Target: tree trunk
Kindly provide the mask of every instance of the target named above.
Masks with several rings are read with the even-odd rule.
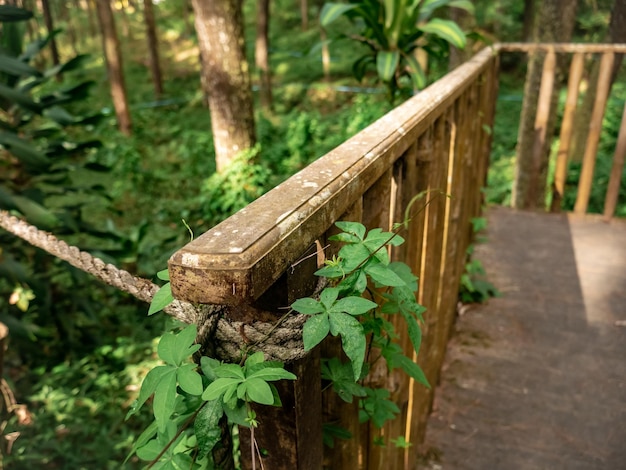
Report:
[[[524,99],[518,133],[517,155],[512,198],[512,207],[529,209],[545,207],[545,199],[551,138],[553,134],[556,118],[558,94],[552,90],[546,117],[537,119],[538,102],[542,79],[544,53],[530,53],[524,92]],[[535,22],[533,36],[535,42],[569,42],[575,22],[576,0],[546,0],[541,3]],[[557,70],[562,70],[565,63],[559,59]],[[556,83],[560,82],[557,77]]]
[[[60,14],[59,15],[60,19],[65,22],[69,41],[74,55],[78,55],[77,44],[76,31],[75,27],[68,10],[66,3],[63,1],[58,4]]]
[[[600,62],[599,58],[593,61],[589,75],[587,90],[580,108],[575,117],[573,138],[572,142],[571,161],[578,162],[582,161],[585,150],[589,127],[589,121],[596,98],[596,93],[598,81]],[[626,0],[616,0],[612,10],[607,42],[616,43],[626,43]],[[623,54],[616,54],[611,77],[611,87],[614,82],[621,66],[623,59]]]
[[[50,35],[54,31],[54,27],[53,20],[48,0],[41,0],[41,4],[43,12],[44,20],[48,32]],[[55,66],[59,64],[60,60],[56,42],[55,38],[51,36],[50,43],[50,49],[52,58],[52,62]]]
[[[146,28],[146,33],[148,44],[149,56],[151,73],[155,92],[155,96],[157,99],[161,97],[163,93],[163,83],[159,59],[158,48],[158,41],[156,31],[156,27],[152,0],[144,0],[144,17]]]
[[[202,84],[208,97],[215,150],[217,172],[222,171],[237,154],[252,147],[255,142],[253,103],[248,64],[245,54],[242,5],[240,0],[193,0],[195,15],[195,23],[202,60]]]
[[[132,126],[124,80],[122,58],[112,10],[110,4],[110,0],[96,0],[97,14],[102,36],[103,44],[111,90],[111,94],[118,122],[119,130],[126,135],[130,135]]]
[[[535,8],[535,0],[524,0],[523,25],[523,36],[522,40],[525,42],[529,42],[532,41],[533,28]]]
[[[305,31],[308,29],[308,1],[306,0],[300,0],[301,20],[302,30]]]
[[[271,72],[269,62],[269,37],[268,33],[270,0],[257,0],[257,28],[255,48],[255,57],[257,70],[259,71],[260,85],[260,101],[262,106],[267,109],[271,109],[272,103]]]

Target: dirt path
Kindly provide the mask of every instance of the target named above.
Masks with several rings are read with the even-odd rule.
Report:
[[[470,308],[458,321],[455,335],[450,344],[427,433],[425,449],[431,461],[420,468],[448,470],[541,470],[626,470],[626,222],[603,223],[599,218],[517,212],[501,208],[488,211],[488,243],[478,246],[476,256],[483,262],[489,278],[504,295],[484,305]]]

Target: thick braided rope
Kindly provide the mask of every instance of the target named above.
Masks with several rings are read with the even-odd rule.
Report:
[[[223,317],[227,307],[214,305],[195,305],[182,301],[176,300],[164,310],[176,318],[187,323],[195,323],[198,327],[198,341],[210,355],[229,361],[239,360],[242,350],[263,351],[268,360],[278,360],[288,362],[304,357],[305,353],[302,342],[302,329],[305,319],[304,315],[291,315],[277,325],[265,322],[242,323],[228,321]],[[95,276],[103,282],[127,293],[149,304],[159,287],[147,279],[135,276],[90,254],[70,245],[51,234],[41,230],[11,215],[6,211],[0,209],[0,227],[37,247],[83,271]]]

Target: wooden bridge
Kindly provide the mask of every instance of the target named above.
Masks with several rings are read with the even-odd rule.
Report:
[[[295,299],[312,293],[316,282],[313,274],[337,220],[360,221],[369,228],[389,229],[394,222],[402,220],[413,195],[426,191],[430,202],[413,216],[404,236],[408,242],[391,253],[393,258],[406,262],[420,276],[419,302],[427,307],[422,348],[417,359],[432,385],[437,383],[456,315],[458,287],[472,235],[471,219],[480,215],[494,119],[500,55],[505,49],[523,49],[528,46],[515,45],[486,48],[474,58],[235,215],[184,247],[171,258],[169,267],[174,295],[186,301],[226,305],[226,319],[240,329],[277,320]],[[491,242],[482,250],[491,278],[505,296],[461,318],[436,402],[428,443],[441,459],[425,464],[435,468],[584,468],[553,463],[563,453],[551,444],[556,436],[597,463],[623,462],[625,381],[624,330],[618,326],[624,318],[624,230],[621,224],[572,222],[566,215],[541,215],[498,210],[489,213]],[[378,378],[402,412],[398,418],[381,429],[358,423],[358,409],[321,390],[320,357],[334,351],[332,342],[289,364],[301,380],[282,386],[283,409],[259,410],[258,444],[267,451],[265,469],[395,469],[416,467],[433,397],[433,392],[394,372]],[[581,248],[580,255],[592,263],[589,284],[575,266],[579,259],[578,236],[591,237],[592,230],[614,241],[615,252],[607,241],[587,241],[580,244],[603,250],[614,272],[599,271],[600,256]],[[626,46],[543,45],[549,62],[557,54],[601,53],[608,63],[616,52],[626,52]],[[576,211],[586,212],[598,133],[590,133]],[[617,202],[626,140],[626,131],[621,135],[607,198],[607,218]],[[500,456],[490,461],[471,460],[477,453],[489,454],[495,442],[504,453],[523,457],[535,450],[554,460],[530,460],[517,466]],[[355,438],[338,442],[332,450],[322,446],[322,423],[336,422],[350,431]],[[595,130],[604,110],[600,102],[591,120]],[[575,416],[578,420],[558,422],[549,412]],[[413,444],[399,449],[390,441],[402,437]],[[607,433],[604,444],[595,442],[597,429]],[[409,338],[401,338],[408,355],[412,353]],[[544,80],[550,80],[550,66],[545,66]],[[459,372],[454,354],[463,356]],[[324,256],[331,256],[337,248],[333,244]],[[437,191],[448,193],[450,198],[434,196]],[[374,438],[382,438],[384,445],[373,445]],[[607,288],[617,301],[604,297]],[[539,126],[537,136],[549,139]],[[618,310],[603,310],[607,302]],[[577,434],[568,427],[583,426]],[[521,313],[514,305],[524,302]]]

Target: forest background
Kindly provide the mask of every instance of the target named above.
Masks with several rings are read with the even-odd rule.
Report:
[[[35,79],[30,95],[50,106],[15,124],[33,145],[19,147],[6,133],[0,134],[0,145],[14,152],[0,152],[0,206],[116,265],[149,279],[166,266],[168,257],[194,234],[200,234],[392,109],[388,92],[377,80],[373,69],[357,82],[351,64],[367,48],[349,40],[325,42],[354,27],[344,18],[320,29],[319,16],[323,1],[271,0],[268,28],[271,96],[265,95],[267,74],[257,60],[258,1],[243,1],[247,59],[251,65],[257,146],[217,173],[210,117],[200,79],[201,64],[191,0],[165,0],[149,2],[121,0],[110,3],[121,45],[122,75],[129,108],[129,122],[124,124],[113,107],[99,24],[104,25],[100,1],[39,0],[18,2],[35,15],[14,29],[3,25],[1,41],[5,52],[20,34],[24,45],[40,41],[31,53]],[[148,413],[127,423],[123,420],[146,372],[156,364],[155,345],[167,319],[146,316],[146,306],[0,231],[0,320],[10,328],[10,344],[2,362],[6,383],[22,406],[1,416],[3,464],[11,468],[117,468],[150,417]],[[493,41],[529,41],[541,13],[532,0],[473,1],[473,16],[456,9],[440,9],[435,15],[454,20],[472,35],[466,51],[433,50],[422,62],[430,84],[476,50]],[[503,55],[487,203],[510,204],[526,65],[522,55]],[[626,93],[623,75],[615,80],[607,109],[590,205],[591,211],[600,213]],[[608,41],[611,13],[624,8],[624,1],[584,0],[578,2],[572,36],[574,42]],[[153,16],[161,79],[155,82],[150,60],[150,9]],[[37,154],[54,155],[52,171],[37,169]],[[581,167],[575,161],[569,169],[567,185],[574,189]],[[1,89],[3,116],[9,115],[11,92]],[[3,88],[16,84],[0,60]],[[626,216],[626,194],[621,194],[617,215]],[[565,192],[564,208],[573,207],[574,190]],[[395,105],[410,94],[398,95]]]

